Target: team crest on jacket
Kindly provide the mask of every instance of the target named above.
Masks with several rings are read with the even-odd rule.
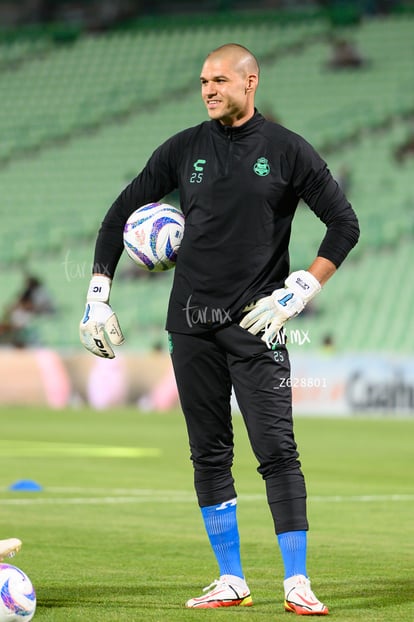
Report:
[[[267,176],[270,172],[270,166],[268,161],[267,158],[263,157],[259,157],[253,167],[254,172],[259,176],[263,176],[261,177]]]

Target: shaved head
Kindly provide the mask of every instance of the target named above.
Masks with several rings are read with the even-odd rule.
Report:
[[[238,44],[230,43],[221,46],[210,52],[206,58],[200,75],[201,93],[210,118],[220,121],[223,125],[236,126],[244,123],[254,115],[254,100],[259,78],[259,68],[257,60],[247,48]]]
[[[230,61],[236,71],[237,71],[244,77],[250,74],[254,74],[258,76],[260,71],[258,62],[255,56],[245,47],[239,44],[234,43],[231,43],[220,46],[209,53],[206,59],[213,60],[217,60]]]

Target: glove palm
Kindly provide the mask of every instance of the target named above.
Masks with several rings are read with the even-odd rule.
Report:
[[[299,314],[310,300],[320,291],[321,287],[316,278],[308,272],[302,270],[291,274],[287,279],[285,283],[286,287],[275,290],[272,294],[257,301],[242,320],[239,325],[255,335],[263,331],[262,341],[263,339],[269,348],[276,342],[279,332],[287,320]]]

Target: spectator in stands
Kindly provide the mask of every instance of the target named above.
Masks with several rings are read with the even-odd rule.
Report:
[[[322,353],[328,355],[332,354],[335,350],[335,345],[333,336],[331,334],[327,334],[323,337],[321,346],[322,352]]]
[[[0,321],[0,342],[3,344],[10,344],[16,347],[25,347],[29,345],[33,342],[33,335],[31,329],[31,324],[34,316],[46,314],[55,313],[55,308],[51,298],[47,290],[40,279],[33,275],[26,275],[23,287],[16,299],[5,311]]]
[[[367,63],[358,50],[355,44],[347,39],[343,38],[334,38],[332,41],[332,50],[331,57],[328,63],[328,67],[331,69],[359,69]]]
[[[26,276],[23,289],[18,300],[22,304],[34,314],[54,313],[56,311],[50,295],[43,283],[38,277],[30,274]]]
[[[394,153],[395,160],[399,163],[401,163],[408,157],[414,157],[414,134],[412,134],[402,143],[397,147]]]

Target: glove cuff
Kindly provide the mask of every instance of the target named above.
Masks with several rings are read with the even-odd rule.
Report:
[[[87,296],[87,302],[101,302],[108,303],[110,294],[111,286],[111,280],[107,277],[103,275],[96,275],[92,277],[89,286]]]
[[[309,271],[302,270],[291,273],[285,281],[285,286],[294,291],[303,301],[306,305],[321,289],[321,286],[318,280]]]

